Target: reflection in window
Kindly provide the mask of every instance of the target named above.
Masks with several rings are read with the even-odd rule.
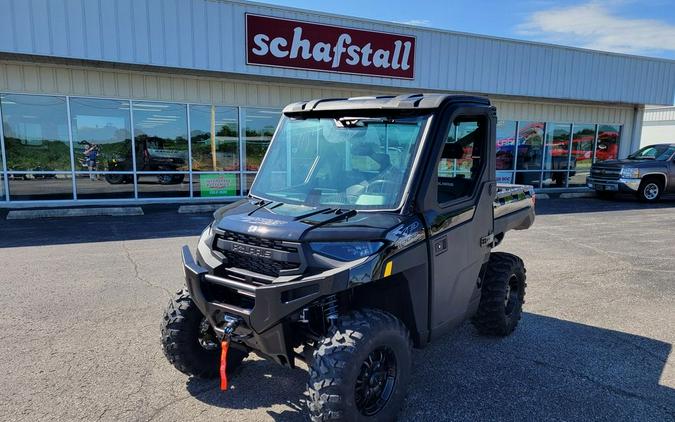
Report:
[[[134,128],[137,171],[180,171],[188,169],[188,147],[186,106],[182,104],[158,103],[144,101],[140,102],[134,101],[133,106]]]
[[[190,109],[190,121],[192,157],[192,167],[194,171],[239,171],[238,126],[238,117],[237,108],[231,107],[224,107],[192,105]]]
[[[241,111],[244,124],[245,158],[245,171],[257,171],[271,140],[280,117],[280,111],[272,109],[246,108],[242,108]]]
[[[593,151],[595,136],[595,125],[582,125],[574,124],[573,127],[572,152],[572,158],[569,166],[573,169],[581,170],[590,169],[593,158]]]
[[[76,191],[78,199],[113,199],[134,198],[134,192],[133,175],[128,175],[112,173],[102,174],[94,174],[93,179],[90,174],[84,174],[76,174]]]
[[[178,197],[185,197],[189,196],[189,190],[188,175],[179,173],[168,174],[141,174],[137,176],[137,186],[139,198],[156,198],[167,197],[171,198]]]
[[[248,195],[250,189],[255,179],[256,175],[256,173],[246,173],[245,176],[246,183],[245,188],[245,192],[244,190],[243,195]]]
[[[569,166],[569,159],[571,132],[571,124],[549,123],[547,127],[544,157],[544,170],[554,170],[544,174],[543,183],[548,187],[565,187],[568,176],[567,173]]]
[[[66,100],[64,97],[33,95],[3,94],[0,98],[8,169],[18,171],[71,171]]]
[[[513,170],[515,153],[516,123],[515,121],[500,121],[497,122],[496,135],[496,170]]]
[[[10,200],[16,201],[37,200],[73,200],[72,178],[70,174],[13,174],[9,173],[9,186]]]
[[[542,122],[519,122],[518,139],[517,170],[532,170],[541,169],[541,165],[543,150],[543,137],[545,124]]]
[[[621,127],[617,125],[599,125],[598,130],[598,138],[595,153],[595,161],[617,160]]]
[[[481,165],[480,153],[481,143],[484,139],[478,120],[453,122],[449,130],[447,140],[444,146],[437,170],[438,185],[437,190],[437,200],[440,204],[471,195],[478,179]]]
[[[71,122],[76,171],[133,171],[131,151],[131,127],[128,101],[81,98],[70,98]]]

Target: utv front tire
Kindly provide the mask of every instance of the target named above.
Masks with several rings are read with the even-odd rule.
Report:
[[[472,323],[481,334],[495,336],[506,336],[513,332],[521,317],[524,300],[526,283],[526,271],[522,260],[511,254],[499,252],[492,252],[482,282],[481,297],[478,310],[472,319]]]
[[[394,420],[402,405],[410,375],[411,361],[411,343],[408,331],[401,321],[389,313],[372,309],[365,309],[352,312],[338,320],[336,326],[327,337],[322,339],[309,367],[308,404],[311,420],[315,422],[336,420],[345,421],[389,421]]]
[[[161,326],[161,342],[165,356],[174,367],[185,374],[201,378],[217,378],[219,374],[220,355],[221,351],[220,342],[216,339],[212,329],[204,329],[205,319],[187,291],[184,289],[177,292],[175,296],[169,303],[164,315]],[[244,351],[232,347],[228,349],[227,365],[228,373],[233,372],[247,355]]]

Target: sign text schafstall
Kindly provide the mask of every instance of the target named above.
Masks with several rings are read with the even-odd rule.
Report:
[[[247,63],[251,64],[369,75],[414,79],[415,38],[410,36],[325,25],[256,15],[246,14]]]

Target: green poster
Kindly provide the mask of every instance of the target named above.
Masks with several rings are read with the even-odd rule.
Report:
[[[201,197],[212,197],[235,196],[237,192],[237,174],[200,174],[199,176]]]

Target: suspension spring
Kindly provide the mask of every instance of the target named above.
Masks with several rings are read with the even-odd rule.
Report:
[[[338,318],[338,303],[336,295],[330,295],[325,298],[323,302],[323,312],[325,318],[332,327]]]

